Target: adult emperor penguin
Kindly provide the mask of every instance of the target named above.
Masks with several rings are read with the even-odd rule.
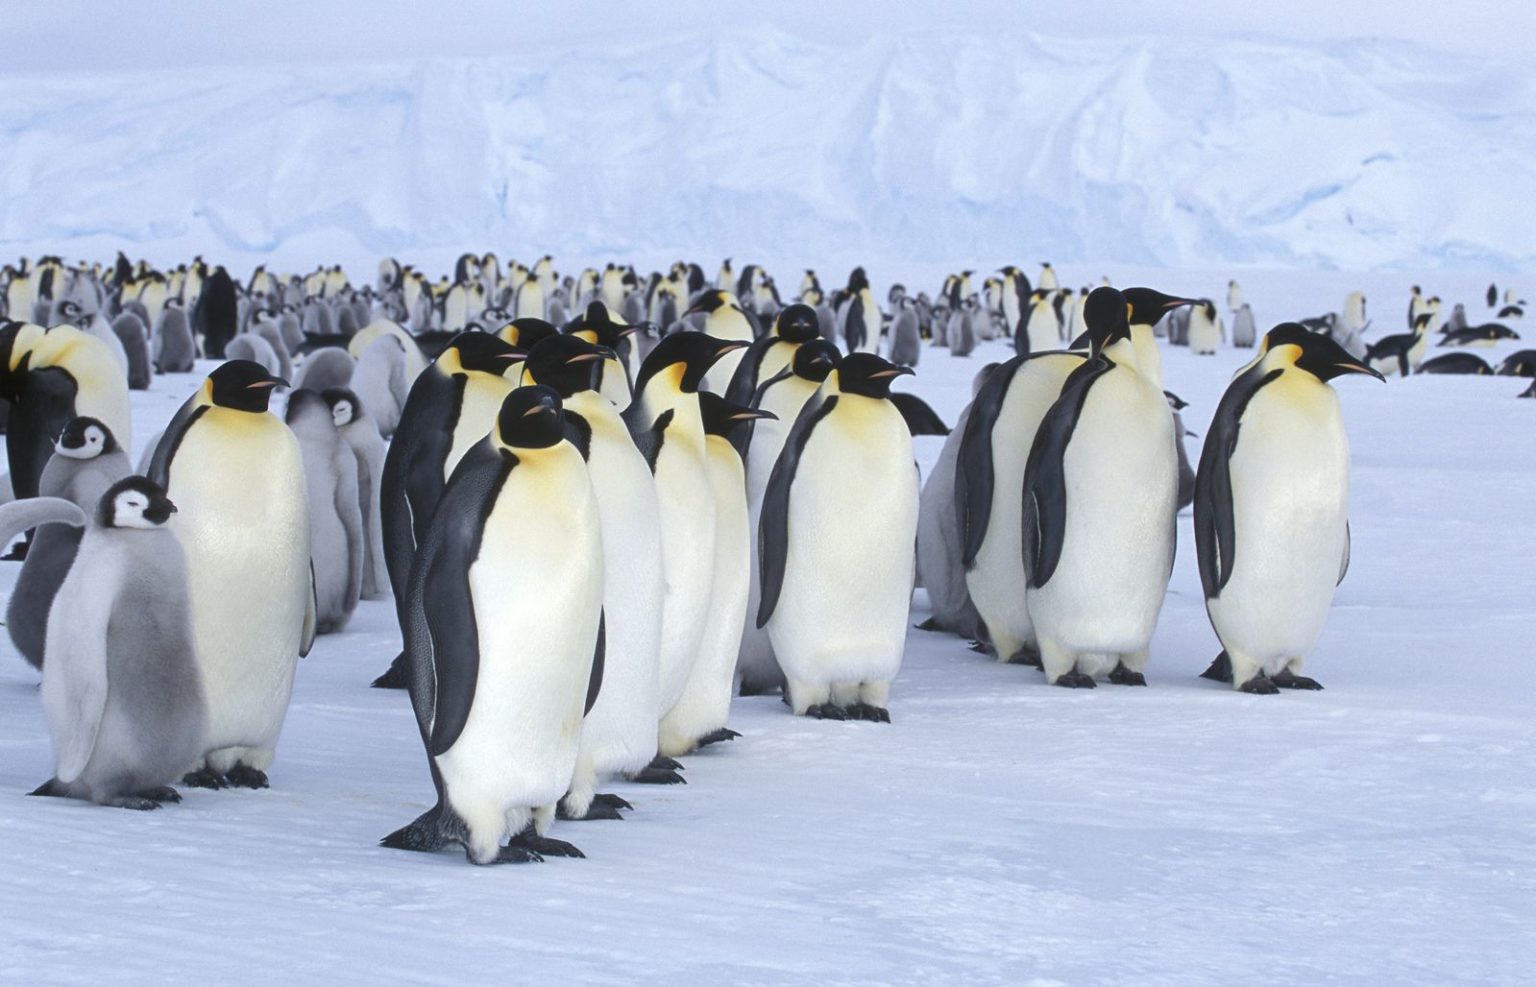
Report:
[[[1476,346],[1491,347],[1501,340],[1517,340],[1521,338],[1514,330],[1497,323],[1488,323],[1482,325],[1451,331],[1444,334],[1437,346]]]
[[[62,325],[47,329],[28,323],[0,323],[0,397],[12,403],[5,436],[13,492],[18,499],[37,495],[40,475],[64,426],[75,417],[92,417],[105,424],[123,447],[131,448],[131,419],[126,378],[100,339],[71,326]]]
[[[887,400],[893,377],[914,372],[864,352],[845,356],[815,396],[800,412],[769,480],[760,523],[762,597],[756,623],[767,628],[786,680],[789,702],[794,714],[833,719],[853,718],[889,722],[888,691],[902,661],[914,572],[919,490],[911,436],[898,410]],[[855,512],[846,509],[849,477],[858,477],[862,492]]]
[[[1114,288],[1099,288],[1086,301],[1092,358],[1069,377],[1060,395],[1041,422],[1026,464],[1024,484],[1023,545],[1028,589],[1025,600],[1035,630],[1047,682],[1068,687],[1092,687],[1098,674],[1108,672],[1111,683],[1144,686],[1143,669],[1174,558],[1177,458],[1172,414],[1159,385],[1140,370],[1130,324],[1136,304]]]
[[[488,433],[503,400],[514,384],[505,375],[523,358],[523,352],[489,333],[468,332],[457,335],[413,385],[386,456],[381,481],[380,517],[383,531],[385,558],[403,635],[407,630],[405,605],[408,574],[420,540],[425,534],[446,483],[462,456]],[[378,688],[407,688],[405,652],[372,685]]]
[[[883,320],[883,316],[877,304],[864,268],[858,266],[850,274],[848,283],[844,293],[846,301],[837,308],[837,317],[846,349],[850,352],[877,352],[879,345]]]
[[[79,528],[65,524],[48,524],[37,528],[32,545],[21,568],[6,609],[6,628],[19,653],[35,668],[43,667],[48,618],[53,600],[75,560],[82,534]],[[39,496],[65,499],[86,512],[94,511],[106,489],[133,472],[131,463],[106,426],[93,418],[75,418],[65,427],[39,481]]]
[[[646,460],[633,441],[617,408],[596,389],[598,368],[611,353],[575,335],[561,335],[545,339],[532,348],[523,367],[523,380],[553,388],[562,398],[568,436],[585,457],[595,493],[604,550],[603,602],[605,617],[604,687],[585,719],[574,773],[559,808],[563,819],[612,819],[629,804],[615,796],[595,793],[600,779],[642,772],[657,753],[659,662],[664,590],[660,510],[655,483]]]
[[[1228,680],[1243,692],[1273,694],[1280,688],[1319,689],[1317,681],[1297,674],[1323,628],[1335,590],[1348,568],[1350,543],[1348,523],[1349,449],[1337,396],[1328,381],[1351,372],[1385,378],[1331,340],[1288,322],[1267,333],[1258,358],[1236,377],[1221,400],[1204,443],[1196,485],[1195,530],[1200,573],[1208,615],[1225,652],[1205,675]]]
[[[129,476],[110,486],[92,512],[92,520],[71,501],[43,496],[0,507],[0,526],[6,539],[33,523],[58,522],[85,529],[77,561],[59,589],[47,631],[48,662],[43,673],[42,701],[54,750],[54,776],[32,794],[78,798],[120,808],[148,810],[181,798],[169,785],[202,754],[207,712],[195,652],[185,557],[176,537],[163,527],[176,508],[157,485],[140,476]]]
[[[661,719],[659,729],[659,753],[671,758],[688,754],[699,747],[740,736],[726,727],[737,661],[748,605],[751,534],[743,462],[730,434],[748,422],[773,417],[770,412],[738,405],[706,391],[699,395],[705,434],[707,468],[714,499],[715,533],[711,599],[698,654],[679,699]]]
[[[381,598],[389,589],[388,573],[384,558],[382,528],[380,516],[381,483],[386,446],[367,410],[355,393],[344,388],[326,390],[322,395],[330,408],[335,428],[354,455],[357,470],[359,507],[364,531],[364,554],[361,594],[364,599]]]
[[[1138,371],[1160,389],[1162,385],[1161,357],[1153,327],[1171,310],[1187,305],[1196,305],[1196,300],[1171,296],[1150,288],[1134,287],[1125,290],[1122,295],[1131,307],[1129,319],[1130,335],[1135,350]]]
[[[715,339],[742,344],[726,352],[701,383],[701,387],[719,394],[725,393],[744,355],[740,350],[745,350],[754,340],[754,334],[740,303],[731,292],[723,290],[709,291],[697,299],[684,314],[705,313],[703,332]]]
[[[231,360],[216,368],[173,418],[155,448],[149,475],[179,507],[169,526],[186,552],[197,657],[209,705],[203,755],[185,781],[200,787],[263,787],[287,709],[297,659],[308,652],[315,632],[315,609],[310,554],[309,508],[299,443],[287,426],[267,410],[273,387],[285,383],[252,362]]]
[[[760,384],[778,374],[790,365],[795,354],[802,345],[820,337],[820,330],[815,311],[807,305],[797,303],[782,309],[775,319],[769,332],[752,343],[740,360],[724,396],[726,400],[734,404],[743,405],[750,403]]]
[[[990,372],[971,406],[955,466],[954,493],[960,528],[961,557],[968,592],[999,661],[1036,663],[1036,649],[1032,621],[1022,602],[1026,594],[1025,563],[1021,554],[1025,469],[1031,445],[1043,418],[1055,402],[1068,376],[1085,362],[1086,354],[1056,350],[1014,357]]]
[[[334,412],[323,396],[315,391],[300,389],[289,395],[285,410],[285,420],[299,441],[307,486],[316,606],[316,634],[336,633],[345,628],[361,595],[366,554],[366,538],[359,492],[357,457],[337,429]]]
[[[1425,311],[1418,316],[1412,333],[1388,335],[1367,346],[1365,356],[1367,364],[1385,376],[1400,374],[1405,377],[1418,368],[1428,344],[1428,335],[1432,313]]]
[[[621,411],[629,406],[632,400],[632,378],[638,371],[639,362],[634,359],[636,350],[631,340],[638,327],[623,324],[615,321],[603,303],[594,300],[588,307],[584,315],[563,330],[603,349],[605,355],[599,380],[599,390]]]
[[[709,371],[725,355],[745,348],[745,343],[690,331],[668,335],[648,354],[636,383],[636,399],[625,415],[631,433],[646,456],[656,482],[659,501],[662,565],[665,585],[658,680],[657,720],[675,705],[683,691],[704,634],[713,587],[715,529],[714,492],[709,473],[708,456],[698,392]]]
[[[1208,299],[1202,299],[1191,308],[1188,335],[1188,343],[1191,353],[1198,355],[1214,355],[1223,337],[1221,321],[1214,302]]]
[[[465,454],[444,492],[410,573],[405,622],[412,702],[437,793],[437,803],[414,822],[382,839],[381,846],[429,852],[459,843],[474,864],[538,861],[544,855],[583,856],[574,846],[545,836],[576,766],[584,716],[598,696],[603,674],[602,606],[604,555],[596,497],[583,457],[567,440],[559,395],[549,387],[519,387],[507,396],[488,435]]]
[[[750,531],[757,531],[764,496],[772,469],[782,450],[788,433],[803,406],[816,394],[841,357],[834,342],[818,338],[802,345],[796,352],[790,367],[761,384],[751,406],[772,415],[736,431],[738,448],[745,446],[747,495]],[[774,656],[767,632],[756,625],[756,611],[761,591],[758,543],[755,537],[751,539],[750,593],[737,666],[741,695],[754,695],[779,689],[784,681]]]
[[[1014,343],[1016,352],[1021,355],[1049,352],[1060,348],[1060,322],[1051,292],[1042,288],[1034,292],[1030,297],[1028,310],[1022,330],[1015,334]]]

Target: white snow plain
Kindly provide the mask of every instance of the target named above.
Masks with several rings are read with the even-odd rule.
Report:
[[[589,859],[480,869],[454,851],[432,856],[379,849],[375,841],[431,804],[432,786],[406,696],[366,687],[399,648],[389,604],[365,601],[345,633],[322,638],[302,665],[268,791],[184,791],[185,802],[146,814],[27,796],[52,767],[34,672],[0,639],[0,982],[477,983],[557,977],[575,983],[924,984],[1529,983],[1536,956],[1536,653],[1536,401],[1515,399],[1529,382],[1509,378],[1422,377],[1339,383],[1353,454],[1353,564],[1308,669],[1327,691],[1254,698],[1196,677],[1219,649],[1203,611],[1188,513],[1144,688],[1049,689],[1037,670],[988,661],[957,638],[911,630],[887,725],[793,719],[775,698],[736,699],[730,724],[744,736],[687,758],[686,787],[607,786],[637,806],[625,821],[555,824]],[[1350,288],[1369,292],[1374,335],[1402,330],[1409,282],[1481,314],[1485,276],[1242,273],[1261,327],[1338,308]],[[1202,435],[1229,376],[1250,354],[1224,347],[1214,358],[1165,349],[1166,385],[1190,402],[1185,424]],[[927,348],[909,386],[953,422],[979,366],[1009,354],[996,342],[964,360]],[[1063,284],[1138,283],[1222,300],[1228,272],[1146,271],[1062,264]],[[135,432],[145,443],[201,378],[180,374],[134,395]],[[872,277],[935,289],[942,270],[871,268]],[[922,437],[916,447],[926,470],[941,441]],[[8,591],[19,566],[4,564],[0,588]],[[769,268],[790,284],[797,266]],[[917,592],[911,623],[927,616]]]

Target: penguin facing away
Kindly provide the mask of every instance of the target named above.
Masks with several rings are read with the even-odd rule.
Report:
[[[603,673],[602,591],[604,558],[596,501],[586,465],[566,438],[561,401],[553,389],[532,385],[508,394],[489,434],[465,454],[446,487],[411,570],[405,608],[411,698],[437,794],[437,803],[417,820],[380,841],[387,848],[432,852],[457,843],[475,865],[537,861],[547,855],[582,856],[573,845],[545,837],[576,764],[583,718],[598,697]]]
[[[290,394],[285,410],[285,421],[299,441],[308,495],[312,564],[316,603],[316,634],[328,634],[344,630],[361,595],[366,548],[356,455],[337,430],[334,413],[322,395],[302,388]]]
[[[892,378],[912,372],[866,352],[847,355],[800,413],[769,479],[759,529],[762,589],[756,625],[766,627],[787,682],[789,701],[794,714],[833,719],[853,718],[889,722],[888,689],[901,664],[914,573],[919,490],[911,436],[899,414],[887,399]],[[858,476],[866,491],[856,512],[846,512],[847,480]]]
[[[169,784],[200,756],[205,735],[206,710],[194,645],[187,569],[181,546],[164,525],[176,508],[156,483],[131,475],[112,485],[102,496],[89,523],[81,508],[64,499],[41,497],[0,507],[0,526],[9,538],[22,528],[49,521],[85,528],[77,560],[59,589],[47,632],[48,662],[43,673],[42,700],[54,752],[54,776],[31,794],[77,798],[119,808],[149,810],[181,798]]]
[[[1280,688],[1319,689],[1317,682],[1298,674],[1328,615],[1335,587],[1343,579],[1350,559],[1347,513],[1349,452],[1336,394],[1327,382],[1349,372],[1383,376],[1330,340],[1289,322],[1267,333],[1258,359],[1232,382],[1218,407],[1202,451],[1195,498],[1195,529],[1200,573],[1209,617],[1225,652],[1205,675],[1225,678],[1241,691],[1271,695]]]
[[[919,584],[926,590],[932,614],[917,628],[932,631],[948,631],[967,638],[980,639],[983,635],[980,618],[970,597],[961,556],[961,532],[955,492],[959,449],[975,406],[973,401],[960,414],[921,490],[919,505],[919,522],[916,546],[916,561]]]

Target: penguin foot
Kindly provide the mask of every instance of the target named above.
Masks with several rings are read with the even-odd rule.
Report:
[[[979,640],[974,640],[969,644],[969,649],[973,652],[981,654],[989,654],[993,652],[991,646],[984,642]]]
[[[1040,653],[1027,647],[1022,647],[1007,659],[1007,664],[1020,665],[1037,668],[1043,668]]]
[[[1231,662],[1227,653],[1224,649],[1212,662],[1204,672],[1200,673],[1200,677],[1222,682],[1231,683],[1233,676]]]
[[[784,690],[782,681],[771,682],[753,681],[743,677],[738,690],[738,695],[744,697],[773,694],[776,690],[782,694]]]
[[[931,632],[938,632],[943,630],[934,617],[931,617],[914,626],[915,629]]]
[[[100,802],[103,806],[140,811],[149,811],[161,808],[160,802],[155,800],[134,795],[124,795],[110,798]]]
[[[1095,688],[1097,684],[1093,677],[1074,669],[1060,675],[1053,684],[1060,687],[1076,689],[1088,689]]]
[[[151,800],[160,803],[182,803],[182,795],[175,789],[168,786],[163,786],[158,788],[146,790],[134,793],[135,797]]]
[[[50,778],[37,788],[29,793],[29,797],[65,797],[65,796],[56,778]]]
[[[618,796],[610,794],[597,794],[593,798],[586,813],[581,816],[574,816],[568,813],[563,803],[557,804],[556,815],[558,819],[570,821],[619,820],[624,818],[620,813],[620,809],[634,809],[631,804]]]
[[[656,755],[648,766],[649,769],[670,770],[676,771],[685,768],[682,763],[672,758],[660,755]]]
[[[193,788],[220,789],[228,787],[228,782],[224,776],[205,767],[188,773],[181,779],[184,786]]]
[[[264,772],[250,767],[242,763],[237,762],[225,776],[228,784],[233,787],[256,789],[264,789],[269,787],[268,777]]]
[[[1259,695],[1270,695],[1277,694],[1280,689],[1261,671],[1239,687],[1241,692]]]
[[[1284,669],[1271,678],[1272,683],[1281,688],[1300,690],[1321,691],[1324,687],[1314,679],[1293,674],[1289,669]]]
[[[890,715],[887,709],[869,704],[863,703],[857,703],[852,706],[848,707],[846,711],[850,719],[863,720],[871,722],[890,723]]]
[[[732,741],[742,736],[739,732],[725,728],[720,728],[701,737],[696,741],[698,748],[721,742]]]
[[[674,770],[649,767],[638,772],[630,778],[631,781],[642,784],[686,784],[686,779]]]
[[[486,863],[491,864],[511,864],[537,862],[543,862],[544,858],[538,853],[515,842],[499,849],[496,857]],[[476,862],[466,846],[466,855],[472,863]]]
[[[847,711],[842,708],[831,703],[824,703],[808,707],[804,715],[810,718],[843,721],[849,718]]]
[[[1114,684],[1126,686],[1140,686],[1145,687],[1147,684],[1144,674],[1130,670],[1121,662],[1108,674],[1108,681]]]
[[[386,672],[379,676],[371,682],[371,688],[388,689],[409,689],[408,664],[406,656],[403,652],[395,658]]]
[[[573,845],[567,842],[537,835],[531,827],[509,841],[508,849],[515,846],[524,848],[541,857],[558,856],[585,859],[585,854]]]
[[[629,810],[633,810],[634,806],[623,798],[617,795],[609,793],[597,793],[593,799],[593,804],[601,804],[616,809]]]

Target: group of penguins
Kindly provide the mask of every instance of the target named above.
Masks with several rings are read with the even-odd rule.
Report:
[[[46,259],[1,271],[0,373],[13,501],[0,507],[0,537],[30,532],[6,625],[19,651],[43,672],[42,699],[55,754],[55,775],[36,792],[143,810],[180,799],[172,785],[265,787],[299,660],[317,635],[343,629],[359,598],[393,596],[403,649],[375,686],[408,688],[438,800],[381,844],[421,852],[457,845],[477,865],[582,854],[548,833],[554,819],[614,819],[630,804],[597,788],[605,779],[680,783],[681,755],[737,735],[727,727],[731,695],[779,691],[795,715],[889,723],[888,690],[901,665],[913,586],[926,588],[934,613],[926,628],[956,632],[1004,660],[1038,664],[1052,685],[1140,684],[1171,567],[1180,494],[1193,498],[1200,574],[1222,653],[1205,674],[1252,694],[1321,686],[1300,674],[1348,564],[1348,447],[1331,379],[1349,372],[1383,376],[1324,330],[1287,322],[1267,333],[1218,406],[1195,477],[1184,460],[1176,401],[1162,390],[1158,337],[1187,309],[1192,341],[1210,303],[1142,288],[1071,291],[1031,285],[1019,268],[1003,268],[982,305],[963,273],[946,280],[937,302],[894,288],[883,313],[861,268],[828,295],[810,270],[789,305],[760,266],[723,267],[713,284],[691,263],[645,277],[615,265],[560,279],[547,256],[530,268],[469,254],[439,283],[386,259],[373,286],[355,289],[339,266],[287,278],[258,268],[244,285],[199,259],[168,274],[121,257],[107,269]],[[971,402],[952,431],[916,396],[891,389],[929,345],[958,355],[989,334],[1011,337],[1018,355],[978,373]],[[153,372],[180,372],[184,330],[195,356],[221,360],[132,470],[128,392],[141,357]],[[946,435],[936,468],[920,480],[912,435]],[[281,420],[268,403],[292,379]]]

